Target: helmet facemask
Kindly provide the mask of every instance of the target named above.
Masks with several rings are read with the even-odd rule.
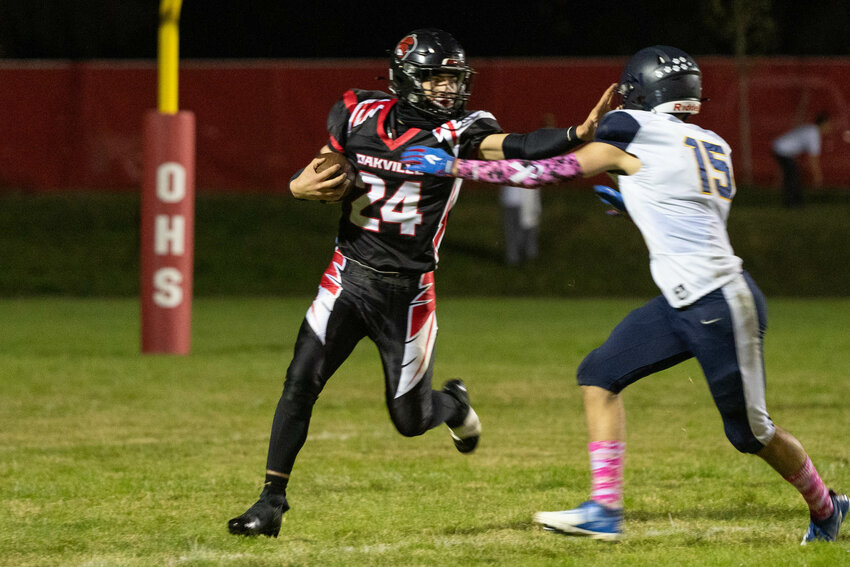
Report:
[[[405,74],[411,86],[407,91],[404,100],[419,110],[433,116],[437,116],[441,118],[453,118],[463,112],[470,95],[470,87],[472,72],[468,67],[459,68],[455,67],[422,67],[409,63],[404,63],[401,72]],[[437,85],[445,80],[445,76],[452,76],[454,83],[454,88],[440,89]]]
[[[440,30],[429,29],[416,31],[405,37],[391,54],[389,71],[390,91],[403,101],[429,117],[444,120],[455,118],[461,115],[464,111],[471,92],[471,81],[474,71],[466,64],[464,51],[450,35]],[[441,85],[446,80],[446,75],[454,78],[454,88]]]

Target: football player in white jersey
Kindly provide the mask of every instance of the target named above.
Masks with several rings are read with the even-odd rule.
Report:
[[[662,294],[626,316],[603,344],[585,357],[578,370],[578,383],[582,386],[588,425],[591,472],[591,499],[572,510],[536,513],[535,522],[556,531],[614,541],[622,535],[623,505],[623,464],[625,448],[625,414],[620,392],[633,382],[692,357],[699,361],[724,424],[725,434],[737,451],[759,455],[801,493],[810,510],[810,525],[801,543],[817,540],[834,541],[849,508],[848,496],[828,490],[799,441],[772,422],[765,405],[765,377],[762,346],[767,317],[764,297],[732,249],[725,226],[735,188],[730,146],[717,134],[686,122],[690,116],[699,112],[702,101],[701,73],[695,61],[681,49],[656,45],[637,52],[626,66],[620,80],[621,109],[608,113],[599,124],[594,141],[569,154],[544,160],[506,160],[491,162],[456,159],[435,148],[410,147],[401,160],[411,169],[434,174],[531,187],[607,172],[617,174],[623,206],[638,227],[649,249],[651,274]]]

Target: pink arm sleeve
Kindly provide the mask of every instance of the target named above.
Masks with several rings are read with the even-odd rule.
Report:
[[[544,185],[567,181],[581,176],[583,172],[577,160],[573,154],[568,154],[546,159],[533,161],[527,160],[506,160],[490,161],[468,160],[459,159],[456,163],[457,171],[457,177],[491,183],[497,183],[523,187],[539,187]]]

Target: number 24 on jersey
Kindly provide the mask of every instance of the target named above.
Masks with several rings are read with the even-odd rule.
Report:
[[[422,223],[422,214],[418,211],[421,189],[421,182],[409,181],[403,182],[395,193],[387,199],[380,208],[380,219],[364,215],[363,211],[371,205],[383,199],[386,195],[386,185],[384,180],[368,172],[360,172],[361,177],[364,183],[369,186],[369,191],[352,202],[352,207],[350,217],[351,222],[367,230],[377,232],[381,231],[381,222],[399,224],[400,234],[407,236],[415,236],[417,227]]]

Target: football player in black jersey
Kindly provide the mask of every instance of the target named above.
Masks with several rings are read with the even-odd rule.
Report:
[[[524,135],[503,133],[492,113],[466,110],[472,72],[462,47],[450,34],[434,28],[412,31],[400,41],[390,55],[390,92],[349,89],[330,111],[327,124],[329,136],[323,151],[341,152],[357,165],[357,187],[342,199],[336,250],[320,281],[318,293],[301,326],[271,429],[265,485],[259,500],[243,514],[229,521],[228,530],[236,535],[278,535],[282,515],[289,507],[284,493],[296,456],[306,439],[313,406],[326,382],[364,336],[376,343],[383,363],[386,401],[393,424],[403,436],[416,436],[446,422],[457,449],[464,454],[475,450],[482,428],[461,380],[449,380],[440,391],[431,389],[436,326],[434,273],[450,210],[457,198],[462,181],[408,171],[399,160],[402,153],[410,145],[437,146],[459,157],[532,159],[559,155],[593,137],[597,123],[608,107],[613,86],[608,89],[582,125],[565,129],[547,128]],[[337,165],[316,173],[317,158],[293,177],[289,189],[297,199],[336,201],[342,176]]]

